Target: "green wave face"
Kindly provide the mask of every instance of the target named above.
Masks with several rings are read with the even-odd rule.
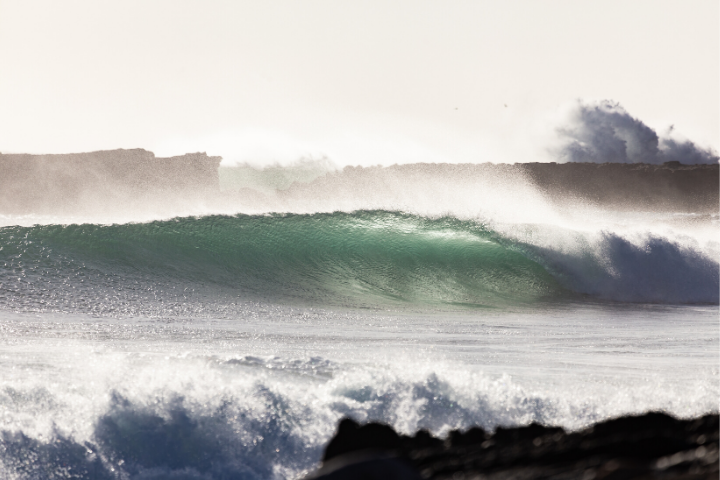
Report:
[[[294,299],[313,304],[368,306],[391,304],[445,304],[476,306],[498,306],[532,302],[564,293],[554,278],[539,265],[511,248],[501,245],[496,234],[479,224],[450,218],[432,219],[384,211],[303,215],[219,216],[179,219],[142,224],[15,227],[0,229],[0,260],[6,264],[0,270],[5,283],[20,271],[27,280],[41,282],[46,276],[63,277],[69,282],[101,283],[96,287],[114,289],[113,285],[132,282],[140,289],[165,283],[227,287],[243,296],[276,299]]]

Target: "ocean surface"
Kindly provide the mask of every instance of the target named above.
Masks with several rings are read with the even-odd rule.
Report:
[[[401,178],[378,175],[353,182],[351,174],[335,178],[320,169],[276,167],[270,170],[220,172],[224,197],[193,207],[151,206],[139,212],[118,208],[62,216],[0,215],[0,477],[11,479],[295,479],[314,469],[341,417],[387,422],[408,435],[424,428],[441,437],[451,429],[539,423],[575,429],[618,415],[659,410],[684,418],[718,411],[719,378],[718,267],[718,213],[606,209],[579,201],[559,202],[543,197],[523,178],[464,179],[414,175]]]

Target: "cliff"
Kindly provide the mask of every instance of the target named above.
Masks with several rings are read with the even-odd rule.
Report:
[[[720,199],[719,192],[720,172],[718,164],[710,165],[683,165],[677,162],[669,162],[661,165],[606,163],[602,164],[584,163],[533,163],[519,164],[518,167],[527,174],[531,181],[552,199],[559,201],[566,201],[574,199],[582,200],[601,207],[605,206],[617,209],[681,211],[692,212],[718,212]]]
[[[47,155],[13,154],[0,154],[0,213],[54,213],[60,210],[66,211],[114,201],[127,202],[139,202],[150,199],[195,196],[200,196],[219,191],[219,180],[217,170],[222,157],[210,157],[203,152],[159,159],[151,152],[141,149],[124,149],[84,153]]]
[[[127,211],[164,208],[168,215],[193,215],[192,206],[204,201],[220,203],[232,209],[250,205],[266,211],[282,210],[298,201],[324,207],[329,199],[335,199],[339,208],[367,205],[370,198],[379,205],[443,198],[448,195],[471,197],[485,186],[511,191],[516,197],[526,199],[528,194],[538,190],[549,200],[564,208],[581,204],[617,210],[718,213],[719,199],[719,165],[682,165],[674,161],[660,165],[638,164],[544,163],[504,164],[411,164],[386,167],[347,167],[341,171],[322,174],[308,183],[304,177],[284,180],[288,184],[267,196],[266,187],[255,189],[251,168],[244,171],[241,180],[249,185],[240,192],[226,192],[221,196],[218,169],[221,158],[198,153],[160,159],[151,152],[140,149],[56,155],[0,154],[0,214],[72,214],[123,209]]]

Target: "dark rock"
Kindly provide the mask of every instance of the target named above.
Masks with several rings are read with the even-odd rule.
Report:
[[[337,433],[327,446],[323,458],[323,463],[333,458],[347,453],[369,449],[388,451],[395,451],[401,447],[401,440],[399,435],[389,426],[376,423],[371,423],[361,426],[356,422],[347,418],[340,422]]]
[[[561,478],[611,479],[641,478],[654,479],[718,479],[718,443],[720,420],[717,413],[689,420],[680,420],[660,412],[651,412],[643,415],[621,417],[596,424],[581,431],[569,433],[560,428],[534,424],[518,427],[499,427],[492,436],[477,426],[465,432],[454,431],[443,441],[422,430],[413,437],[399,436],[389,426],[373,423],[361,426],[348,418],[341,422],[336,436],[328,446],[318,478],[328,479],[343,478],[413,478],[411,471],[427,479],[460,479],[465,478],[504,479]]]
[[[431,448],[438,448],[443,445],[443,441],[439,439],[432,436],[428,431],[423,429],[417,432],[414,437],[403,437],[404,443],[403,448],[408,448],[411,446],[416,449]],[[407,445],[409,441],[411,445]],[[478,428],[478,430],[482,430]]]
[[[565,431],[561,428],[553,427],[546,427],[536,423],[533,423],[524,427],[508,428],[498,427],[493,436],[493,440],[498,444],[505,444],[516,443],[520,441],[533,440],[542,436],[559,434],[564,435]]]
[[[419,473],[411,464],[401,459],[390,456],[381,452],[365,450],[361,452],[355,452],[337,456],[328,461],[313,475],[307,478],[316,480],[421,480]]]
[[[447,443],[451,447],[470,445],[481,443],[488,439],[489,437],[488,433],[480,427],[473,427],[465,432],[455,431],[450,432]]]

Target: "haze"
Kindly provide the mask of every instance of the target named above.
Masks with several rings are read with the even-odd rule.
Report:
[[[284,163],[303,157],[327,157],[337,164],[386,164],[425,161],[466,162],[543,160],[542,153],[569,104],[577,99],[617,101],[631,114],[658,131],[669,127],[704,147],[719,149],[719,5],[717,1],[488,1],[456,2],[400,1],[389,2],[275,1],[253,2],[218,1],[0,1],[0,152],[57,153],[141,147],[169,156],[197,150],[225,157],[225,162]]]

